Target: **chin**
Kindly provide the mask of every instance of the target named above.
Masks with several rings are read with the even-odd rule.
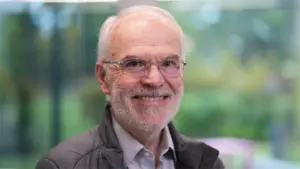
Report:
[[[159,125],[151,124],[144,124],[140,126],[139,125],[139,130],[148,135],[152,135],[153,134],[161,131],[163,127]]]
[[[143,120],[143,123],[149,126],[153,126],[153,128],[158,128],[160,129],[164,127],[168,124],[168,121],[166,119],[162,119],[162,117],[158,115],[150,117],[148,117],[148,118],[144,116],[141,120],[142,122]]]

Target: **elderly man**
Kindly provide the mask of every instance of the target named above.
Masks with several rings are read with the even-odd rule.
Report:
[[[152,6],[134,6],[124,10],[117,15],[107,19],[101,28],[98,49],[98,59],[96,65],[96,75],[103,93],[110,97],[105,112],[105,116],[101,124],[86,132],[66,140],[59,144],[38,162],[36,169],[141,169],[220,169],[225,168],[218,156],[218,151],[203,143],[191,140],[177,132],[171,122],[178,109],[183,93],[183,71],[185,64],[183,33],[180,27],[172,16],[165,10]]]

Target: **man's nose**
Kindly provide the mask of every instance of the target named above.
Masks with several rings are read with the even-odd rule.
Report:
[[[154,65],[152,65],[149,69],[149,71],[145,73],[147,74],[141,79],[142,84],[146,85],[150,87],[157,88],[163,86],[164,82],[165,84],[165,79],[158,67]]]

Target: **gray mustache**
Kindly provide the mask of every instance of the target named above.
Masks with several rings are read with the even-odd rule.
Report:
[[[149,90],[139,89],[135,89],[134,92],[133,90],[131,95],[132,97],[137,96],[149,96],[154,97],[167,96],[171,96],[172,94],[173,93],[161,90]]]

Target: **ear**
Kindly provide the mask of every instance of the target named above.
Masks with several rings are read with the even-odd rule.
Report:
[[[109,95],[110,95],[110,91],[109,86],[106,80],[108,78],[104,78],[106,77],[106,74],[102,61],[97,61],[95,68],[95,73],[99,83],[101,85],[101,89],[104,94]]]

